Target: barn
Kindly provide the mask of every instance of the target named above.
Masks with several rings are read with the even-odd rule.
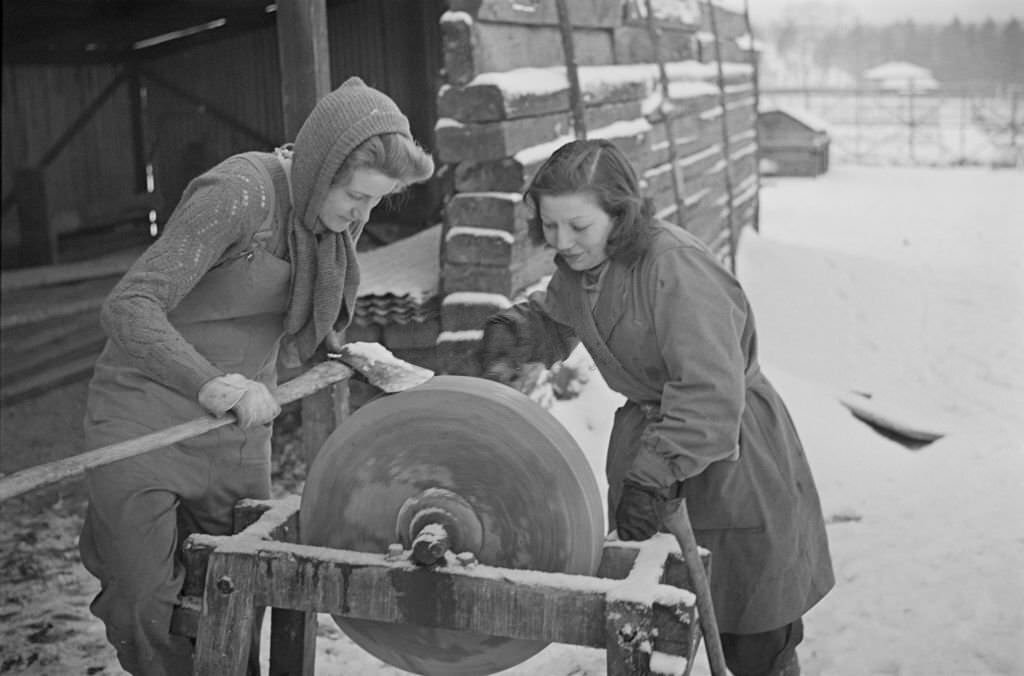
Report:
[[[236,151],[271,149],[289,141],[318,97],[353,74],[388,93],[410,117],[414,134],[439,160],[437,176],[401,200],[378,209],[362,241],[364,279],[350,340],[376,340],[408,359],[450,372],[462,372],[477,341],[480,320],[552,271],[551,253],[528,244],[520,192],[546,154],[576,136],[607,137],[624,148],[640,169],[662,217],[677,221],[709,243],[727,263],[733,259],[740,229],[755,223],[759,184],[755,121],[756,86],[750,26],[743,14],[697,0],[389,0],[293,0],[275,5],[262,0],[152,0],[146,3],[9,1],[4,3],[2,194],[4,401],[86,375],[104,339],[95,318],[102,299],[135,254],[157,235],[189,179]]]
[[[761,170],[766,174],[785,176],[817,176],[826,172],[829,165],[830,136],[825,123],[809,114],[791,109],[774,108],[759,111],[757,121],[759,140],[759,154]]]

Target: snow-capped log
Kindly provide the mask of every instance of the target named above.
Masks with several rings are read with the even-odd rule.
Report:
[[[478,21],[489,21],[514,24],[558,26],[558,18],[554,2],[485,2],[481,0],[449,0],[448,5],[449,10],[463,12]],[[613,28],[622,24],[623,15],[622,0],[566,0],[567,8],[575,26],[594,28]]]
[[[491,228],[511,233],[525,229],[526,213],[521,194],[515,192],[469,192],[455,194],[446,207],[445,220],[448,228],[463,226],[468,227]]]
[[[435,128],[435,143],[438,156],[442,162],[450,163],[492,160],[510,156],[523,149],[558,138],[572,131],[572,117],[567,113],[557,113],[551,115],[483,123],[465,123],[449,118],[440,119]],[[640,101],[629,101],[585,108],[585,115],[587,128],[606,126],[618,120],[633,119],[641,115],[642,106]]]
[[[556,25],[522,25],[474,21],[468,13],[448,11],[442,16],[441,27],[445,82],[455,85],[467,84],[480,73],[505,71],[524,66],[543,67],[564,61],[560,31]],[[580,64],[607,64],[615,62],[612,35],[607,29],[574,27],[573,33],[575,53]]]
[[[464,86],[443,85],[439,93],[438,114],[442,117],[450,117],[467,122],[483,122],[534,116],[570,110],[569,85],[564,65],[543,68],[529,67],[502,72],[480,74]],[[589,106],[642,99],[649,93],[652,85],[650,70],[642,66],[586,66],[579,68],[580,89],[585,103]]]
[[[494,190],[520,193],[545,159],[559,147],[575,138],[570,133],[549,141],[520,151],[510,157],[480,162],[464,162],[457,165],[455,171],[455,187],[458,192],[474,192],[484,190]],[[635,119],[619,121],[607,126],[591,130],[588,134],[588,138],[604,138],[612,141],[634,162],[640,167],[647,162],[646,156],[651,152],[648,137],[651,132],[651,126],[643,117]]]

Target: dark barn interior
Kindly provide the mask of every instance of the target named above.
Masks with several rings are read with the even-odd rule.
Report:
[[[8,0],[3,3],[3,269],[88,258],[145,242],[156,232],[191,178],[234,152],[276,147],[290,140],[305,114],[302,90],[311,91],[309,79],[329,74],[330,88],[355,74],[392,96],[410,118],[417,140],[431,147],[440,56],[438,19],[444,8],[442,0],[329,0],[324,23],[308,17],[277,17],[278,7],[263,0],[52,0]],[[417,231],[435,219],[441,197],[436,185],[427,185],[399,203],[378,210],[366,243],[373,246]],[[306,45],[326,42],[329,64],[311,62]],[[292,3],[282,11],[303,12],[308,3]]]

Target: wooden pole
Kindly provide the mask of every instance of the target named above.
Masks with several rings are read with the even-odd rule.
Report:
[[[668,145],[668,156],[671,170],[673,193],[676,206],[676,222],[680,227],[685,227],[685,187],[678,159],[678,153],[674,136],[669,81],[665,64],[660,47],[660,33],[655,20],[652,0],[646,0],[646,23],[658,69],[662,100],[660,111]]]
[[[145,95],[137,61],[132,60],[128,67],[128,82],[131,116],[131,135],[134,165],[134,185],[133,189],[135,193],[143,193],[148,192],[146,164],[147,158],[145,127]]]
[[[738,235],[735,222],[734,209],[734,192],[731,175],[732,171],[727,112],[726,88],[719,34],[715,14],[715,7],[710,0],[705,0],[708,13],[714,41],[714,49],[717,72],[717,80],[721,110],[722,150],[725,163],[724,175],[727,201],[727,223],[729,231],[730,259],[730,269],[735,274],[738,242]]]
[[[708,579],[703,566],[689,516],[685,499],[682,499],[676,511],[666,516],[664,525],[677,539],[696,594],[699,614],[699,620],[704,639],[712,676],[728,676],[729,672],[726,666]]]
[[[26,469],[0,479],[0,503],[23,494],[80,474],[86,470],[150,452],[236,422],[234,414],[229,414],[222,417],[205,416],[151,434],[86,452],[75,456]],[[348,366],[334,361],[327,361],[319,364],[308,371],[279,387],[275,392],[275,400],[282,405],[304,398],[333,384],[347,380],[354,373]]]
[[[57,261],[57,239],[50,222],[45,183],[45,173],[42,167],[25,167],[15,173],[14,192],[18,206],[18,218],[20,237],[19,261],[26,266],[52,264]]]
[[[583,105],[574,48],[573,31],[571,20],[566,0],[556,0],[556,5],[567,76],[569,84],[569,91],[574,130],[577,139],[583,140],[587,139],[587,133],[584,106]]]
[[[282,106],[285,138],[293,140],[307,117],[319,100],[330,91],[331,82],[327,24],[326,0],[281,0],[277,5],[277,31],[279,62],[281,78]]]
[[[756,152],[755,157],[755,177],[756,189],[755,206],[753,218],[753,228],[755,232],[760,232],[760,204],[761,178],[759,152],[761,147],[759,125],[756,120],[760,110],[759,62],[749,9],[749,0],[744,0],[743,16],[748,37],[750,41],[750,47],[748,54],[752,70],[754,97],[755,123],[754,127]]]
[[[322,0],[281,0],[277,6],[277,34],[282,96],[281,100],[285,139],[293,140],[304,122],[319,100],[330,91],[331,84],[326,1]],[[347,383],[325,389],[301,401],[302,434],[305,460],[308,469],[326,439],[347,415],[349,402]]]

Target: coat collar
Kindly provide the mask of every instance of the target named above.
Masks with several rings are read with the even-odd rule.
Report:
[[[599,336],[606,341],[625,312],[626,298],[633,266],[637,263],[627,264],[611,260],[604,275],[596,304],[592,314],[583,289],[583,274],[572,269],[560,259],[556,258],[556,264],[563,275],[572,281],[571,285],[575,299],[573,311],[581,313],[580,321],[591,321],[595,323]]]

